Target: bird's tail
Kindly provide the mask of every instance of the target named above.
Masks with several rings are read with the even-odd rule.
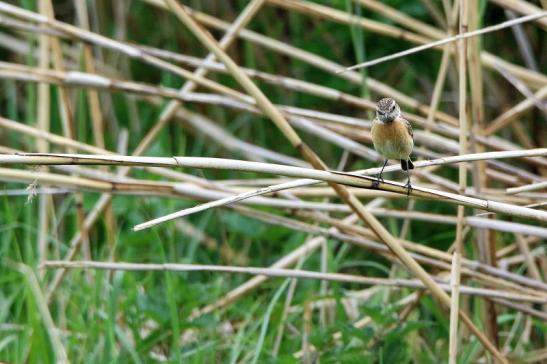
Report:
[[[406,170],[410,169],[414,169],[414,166],[411,160],[409,159],[407,160],[401,160],[401,166],[402,170],[406,171]]]

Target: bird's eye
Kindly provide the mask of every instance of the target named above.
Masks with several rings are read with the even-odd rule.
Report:
[[[390,110],[391,112],[395,111],[395,105],[393,105]]]

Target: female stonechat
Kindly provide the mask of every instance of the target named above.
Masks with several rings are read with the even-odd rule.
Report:
[[[413,139],[413,131],[410,123],[402,117],[399,105],[391,98],[384,98],[377,102],[376,109],[376,117],[373,122],[371,130],[372,141],[376,151],[386,159],[384,164],[377,178],[376,187],[381,180],[383,183],[382,173],[389,159],[398,159],[401,163],[401,167],[407,174],[408,179],[406,186],[410,194],[411,187],[409,170],[414,169],[414,165],[410,159],[410,155],[413,149],[414,144]]]

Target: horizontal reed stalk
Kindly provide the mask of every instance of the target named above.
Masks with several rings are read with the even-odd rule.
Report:
[[[258,275],[263,275],[269,277],[275,277],[322,280],[328,281],[360,284],[415,288],[424,289],[425,285],[417,279],[392,279],[358,276],[339,273],[326,273],[293,269],[248,267],[213,265],[162,263],[143,263],[84,261],[45,261],[40,268],[90,269],[132,271],[157,271],[180,272],[190,272],[201,271]],[[547,303],[547,299],[528,295],[519,294],[498,290],[461,286],[461,293],[484,297],[508,299],[516,301],[538,303]],[[450,282],[438,283],[445,292],[450,292]]]

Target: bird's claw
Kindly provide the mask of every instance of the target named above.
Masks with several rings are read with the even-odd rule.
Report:
[[[405,185],[404,187],[407,189],[407,196],[409,196],[412,191],[412,187],[410,181],[408,181]]]
[[[380,183],[384,183],[384,179],[380,176],[377,176],[376,180],[374,180],[372,184],[372,188],[378,189],[376,188],[378,188]]]

